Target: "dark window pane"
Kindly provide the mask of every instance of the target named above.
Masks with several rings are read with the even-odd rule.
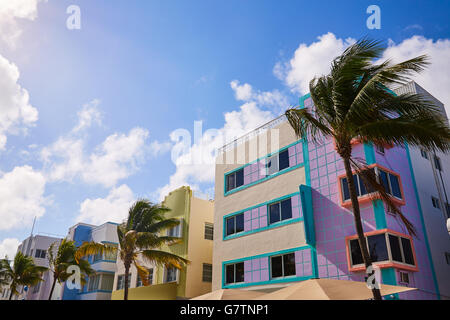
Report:
[[[236,177],[236,188],[242,186],[244,183],[244,178],[243,169],[240,170],[235,173]]]
[[[229,191],[235,188],[235,175],[234,173],[227,176],[227,189],[225,190]]]
[[[295,255],[294,253],[290,253],[283,256],[284,270],[284,276],[289,276],[294,275],[296,274],[295,265]]]
[[[405,259],[405,263],[412,265],[415,265],[414,261],[414,257],[413,254],[410,240],[405,238],[401,238],[402,246]]]
[[[385,261],[389,259],[388,257],[388,253],[386,244],[385,233],[381,234],[370,236],[368,238],[369,253],[372,261],[373,262]]]
[[[227,218],[226,223],[226,235],[234,234],[235,233],[235,229],[234,222],[235,221],[234,217],[230,217],[232,218]]]
[[[280,277],[283,275],[282,270],[282,256],[271,257],[271,274],[272,278]]]
[[[398,237],[393,235],[389,235],[389,240],[391,251],[393,261],[402,262],[402,257],[401,253],[400,244]]]
[[[359,243],[357,239],[353,240],[350,240],[350,249],[351,253],[352,263],[354,265],[362,264],[363,262],[363,260],[361,252],[359,245]]]
[[[390,174],[389,173],[389,177],[392,189],[392,193],[395,197],[400,198],[402,197],[401,194],[398,178],[397,176]]]
[[[291,200],[290,198],[281,202],[281,220],[284,220],[292,218],[292,213]]]
[[[288,150],[285,150],[279,154],[279,169],[280,171],[284,169],[289,167],[289,157]]]
[[[358,177],[359,181],[360,189],[361,190],[360,195],[364,195],[367,194],[367,191],[365,187],[363,179],[360,177]]]
[[[240,214],[235,216],[236,224],[236,233],[244,231],[244,214]]]
[[[347,178],[344,178],[341,180],[342,184],[343,200],[344,201],[351,199],[350,198],[349,189],[347,181]]]
[[[241,263],[237,263],[236,266],[236,283],[243,282],[244,282],[244,264],[243,262]]]
[[[357,175],[353,175],[353,180],[355,185],[357,196],[360,196],[359,187],[358,179]]]
[[[277,203],[269,206],[270,218],[270,223],[274,223],[280,221],[280,205],[281,204]]]
[[[381,181],[380,181],[381,183],[384,187],[386,192],[390,194],[391,194],[390,187],[389,189],[388,177],[386,172],[382,170],[379,170],[379,173]]]
[[[234,283],[234,266],[236,265],[227,265],[226,268],[226,283]]]

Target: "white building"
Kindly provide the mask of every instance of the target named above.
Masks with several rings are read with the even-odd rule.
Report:
[[[435,154],[418,148],[410,147],[411,162],[417,187],[417,195],[420,201],[422,213],[428,237],[435,273],[432,277],[436,277],[440,294],[442,299],[450,299],[450,283],[447,276],[450,272],[450,236],[449,232],[450,222],[450,155],[439,152]],[[448,119],[443,103],[438,100],[413,81],[406,85],[394,90],[397,94],[408,93],[417,93],[425,95],[439,107],[446,118]]]

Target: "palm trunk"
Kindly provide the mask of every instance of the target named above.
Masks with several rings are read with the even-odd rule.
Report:
[[[11,294],[10,292],[9,300],[12,300],[13,292],[14,292],[11,288]]]
[[[366,270],[366,275],[370,276],[374,275],[375,271],[371,268],[373,270],[370,275],[367,273],[367,269],[372,266],[372,263],[368,252],[366,239],[364,235],[360,212],[359,202],[358,202],[355,183],[354,184],[353,176],[350,164],[350,157],[343,157],[344,164],[351,201],[353,209],[354,218],[355,226],[357,232],[359,245],[361,250],[363,260],[365,264]],[[382,300],[380,290],[374,287],[372,290],[373,296],[375,300]]]
[[[52,295],[55,287],[56,283],[57,280],[55,276],[54,275],[53,282],[50,293],[48,299],[49,300],[51,300]]]
[[[129,275],[130,263],[126,262],[125,262],[124,267],[125,265],[124,287],[124,300],[128,300],[128,287]]]

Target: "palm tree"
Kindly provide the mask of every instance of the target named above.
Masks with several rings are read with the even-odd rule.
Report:
[[[450,131],[447,121],[436,106],[423,95],[406,93],[395,96],[388,88],[394,85],[405,84],[412,74],[421,72],[428,64],[428,57],[424,55],[396,64],[388,60],[378,64],[373,63],[374,59],[379,59],[385,49],[381,42],[367,39],[363,39],[349,47],[331,63],[331,72],[327,75],[315,78],[310,83],[310,94],[315,106],[312,110],[294,108],[288,109],[285,114],[297,137],[308,137],[314,142],[319,142],[323,138],[333,138],[337,152],[343,161],[349,190],[359,244],[367,272],[372,263],[367,248],[362,226],[359,205],[352,172],[352,168],[360,175],[367,190],[376,191],[389,208],[400,217],[411,235],[415,235],[414,226],[404,217],[382,185],[378,183],[373,171],[368,169],[367,165],[352,157],[352,143],[356,141],[380,146],[388,144],[393,145],[402,145],[406,142],[411,145],[446,152],[450,149]],[[380,290],[373,288],[374,299],[381,299]]]
[[[124,282],[124,300],[128,300],[128,294],[129,272],[131,266],[134,265],[144,285],[148,285],[148,270],[142,266],[138,259],[142,257],[146,262],[155,264],[159,266],[174,267],[180,270],[189,261],[175,254],[160,250],[163,245],[173,244],[179,242],[181,238],[168,236],[161,236],[161,232],[177,226],[180,222],[176,219],[171,218],[167,220],[164,216],[170,209],[161,205],[152,203],[147,200],[143,199],[137,201],[130,207],[127,220],[117,227],[117,231],[119,242],[119,248],[113,247],[109,245],[91,242],[84,242],[77,253],[77,259],[87,255],[101,254],[118,250],[118,255],[122,261],[125,269]]]
[[[73,274],[67,271],[69,267],[75,265],[80,268],[80,273],[83,275],[80,280],[83,285],[85,282],[85,276],[94,274],[95,272],[91,267],[89,262],[87,260],[79,259],[74,258],[78,249],[73,240],[63,239],[60,244],[57,250],[54,249],[54,246],[58,243],[56,242],[51,244],[48,250],[48,255],[49,268],[53,274],[53,281],[50,293],[48,299],[50,301],[56,284],[56,282],[63,283]]]
[[[32,257],[26,256],[22,254],[22,252],[18,251],[15,256],[12,267],[7,257],[4,259],[0,260],[0,270],[1,278],[4,279],[4,284],[9,285],[10,292],[9,300],[11,300],[14,294],[19,294],[17,288],[20,286],[32,286],[37,285],[40,281],[44,281],[41,278],[43,273],[48,269],[45,267],[35,265]]]

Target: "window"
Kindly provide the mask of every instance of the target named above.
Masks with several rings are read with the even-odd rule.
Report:
[[[169,267],[165,269],[165,282],[172,282],[177,281],[177,272],[178,270],[174,267]]]
[[[378,182],[383,185],[387,193],[399,199],[402,199],[402,195],[400,185],[399,177],[396,175],[386,171],[377,167],[375,167],[372,169],[376,175]],[[359,175],[355,174],[354,173],[353,177],[355,185],[357,196],[362,196],[372,192],[374,191],[370,187],[368,188],[364,185],[363,180]],[[346,177],[342,177],[341,180],[342,200],[345,201],[350,200],[350,194],[348,185]]]
[[[32,293],[34,294],[39,292],[41,284],[41,281],[40,281],[37,283],[38,284],[34,286],[33,289]]]
[[[449,266],[450,264],[450,252],[446,252],[445,255],[446,261]]]
[[[271,257],[271,277],[273,278],[277,278],[291,276],[295,275],[296,272],[295,267],[295,255],[294,253],[291,253],[287,254]]]
[[[226,236],[238,233],[244,231],[244,215],[245,214],[241,213],[226,219]]]
[[[411,240],[408,238],[394,234],[388,233],[382,233],[380,234],[366,236],[366,240],[369,252],[372,262],[395,262],[411,266],[415,266],[415,263]],[[351,263],[351,267],[364,264],[359,244],[358,239],[351,239],[349,242],[349,251]]]
[[[242,169],[240,169],[226,176],[226,190],[227,192],[234,189],[239,187],[243,185],[244,183],[244,170]]]
[[[46,256],[46,250],[36,249],[35,253],[35,257],[38,258],[45,258]]]
[[[100,275],[94,275],[96,276],[91,276],[89,277],[88,288],[88,292],[94,291],[98,290],[99,282],[100,278]]]
[[[125,277],[124,275],[119,275],[118,278],[117,283],[116,290],[119,290],[124,289]],[[131,280],[131,272],[128,277],[128,288],[130,288]]]
[[[436,198],[432,196],[431,199],[432,197],[432,204],[434,208],[440,209],[440,207],[439,200]]]
[[[409,274],[405,272],[399,272],[399,282],[403,284],[409,284]]]
[[[376,145],[375,147],[377,152],[380,154],[384,155],[385,154],[385,150],[383,146],[379,145]]]
[[[95,254],[93,258],[93,262],[96,262],[102,260],[103,257],[101,256],[104,256],[100,253],[96,253],[98,254]]]
[[[116,261],[117,257],[117,250],[116,250],[112,252],[105,252],[104,257],[105,260],[112,261]]]
[[[213,234],[214,228],[212,223],[205,223],[204,235],[204,239],[211,240],[213,240]]]
[[[99,285],[100,290],[108,291],[112,291],[113,290],[114,276],[113,274],[102,274],[102,276],[100,282],[100,287]]]
[[[285,150],[272,156],[267,159],[266,167],[267,169],[267,174],[270,175],[274,174],[289,167],[289,154],[287,149]]]
[[[226,284],[228,284],[239,283],[244,282],[244,264],[245,263],[241,262],[239,263],[226,265],[226,271],[225,269],[226,275]]]
[[[182,221],[181,219],[178,225],[173,227],[168,230],[167,231],[167,236],[172,237],[181,237],[182,233]]]
[[[442,168],[440,158],[436,156],[434,156],[434,160],[435,166],[437,170],[442,171]]]
[[[428,155],[426,151],[422,149],[419,151],[421,151],[421,155],[423,158],[428,159]]]
[[[291,198],[275,203],[269,205],[269,220],[271,224],[274,223],[292,218],[292,215]]]
[[[203,264],[202,281],[205,282],[212,282],[212,264],[208,264],[204,263]]]
[[[151,285],[153,281],[153,268],[149,268],[151,269],[148,269],[148,279],[149,285]],[[140,287],[143,286],[143,283],[141,278],[139,274],[137,274],[137,275],[136,287]]]

